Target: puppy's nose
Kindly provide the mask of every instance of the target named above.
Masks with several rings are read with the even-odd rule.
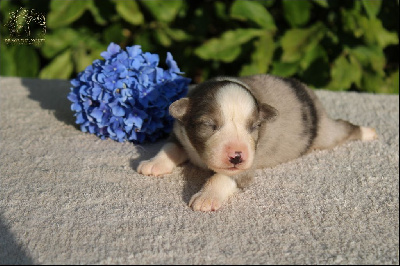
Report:
[[[230,156],[229,157],[230,164],[231,163],[235,165],[242,163],[243,161],[242,157],[241,152],[236,151],[234,157]]]

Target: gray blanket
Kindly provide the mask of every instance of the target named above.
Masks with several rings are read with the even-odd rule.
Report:
[[[399,97],[394,95],[379,95],[321,91],[316,91],[332,117],[346,119],[354,123],[376,128],[380,139],[370,142],[352,142],[331,150],[318,151],[272,169],[258,170],[251,186],[235,196],[217,212],[207,213],[194,212],[187,206],[192,194],[198,191],[206,179],[207,173],[186,164],[164,178],[147,177],[137,174],[135,170],[139,162],[155,155],[166,140],[150,144],[137,145],[100,139],[94,135],[81,132],[76,125],[66,96],[69,91],[69,81],[10,78],[1,77],[0,82],[0,150],[0,264],[7,264],[199,264],[399,264]]]

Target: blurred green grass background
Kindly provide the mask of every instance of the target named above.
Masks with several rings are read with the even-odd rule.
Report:
[[[320,0],[276,0],[248,1],[244,0],[228,1],[218,0],[210,1],[154,0],[141,1],[127,0],[75,0],[71,1],[51,0],[1,0],[0,5],[1,22],[0,57],[0,76],[36,77],[46,79],[70,79],[100,56],[110,42],[118,43],[122,48],[137,44],[142,46],[143,51],[160,54],[161,62],[165,60],[167,51],[171,52],[182,71],[196,83],[218,75],[241,76],[262,73],[268,73],[285,77],[294,77],[315,88],[334,90],[399,94],[399,61],[398,56],[399,0],[350,0],[346,1]],[[31,43],[29,39],[42,39]]]

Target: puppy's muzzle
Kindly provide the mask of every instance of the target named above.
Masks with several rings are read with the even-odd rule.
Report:
[[[243,162],[242,156],[242,152],[238,151],[236,151],[234,157],[233,156],[229,156],[229,162],[233,164],[233,165],[237,165]]]

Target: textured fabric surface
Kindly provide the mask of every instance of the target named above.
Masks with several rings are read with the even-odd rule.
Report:
[[[139,162],[155,155],[165,140],[152,144],[136,145],[100,139],[94,135],[81,132],[74,123],[74,119],[67,96],[69,89],[69,81],[10,78],[1,77],[0,82],[0,153],[0,263],[69,264],[255,264],[399,264],[399,96],[316,91],[329,113],[335,118],[343,118],[357,124],[374,127],[380,135],[378,140],[365,143],[359,141],[345,144],[332,150],[318,151],[272,169],[258,170],[251,186],[235,196],[217,212],[209,213],[194,212],[187,205],[192,195],[200,189],[208,174],[185,163],[172,174],[162,178],[147,177],[137,174],[135,170]]]

